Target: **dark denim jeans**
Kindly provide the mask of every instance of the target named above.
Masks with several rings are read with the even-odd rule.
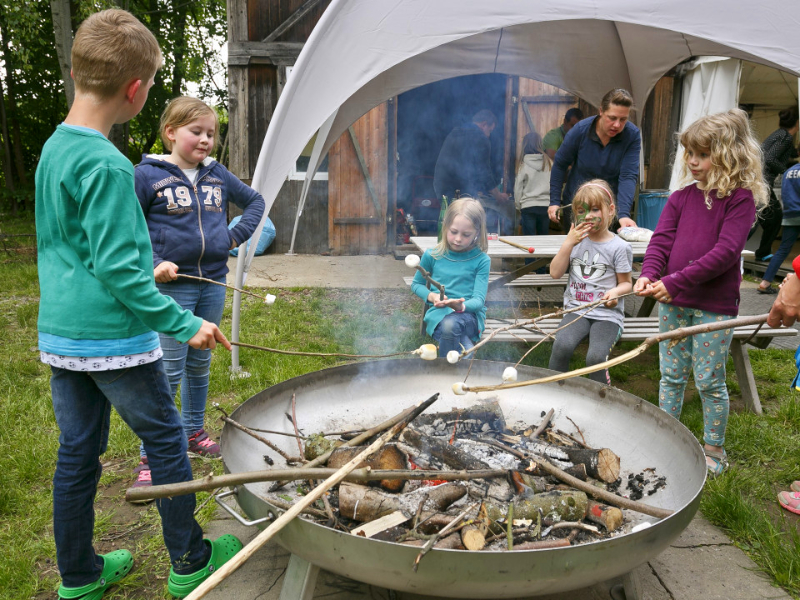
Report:
[[[167,335],[159,334],[163,355],[164,367],[169,381],[171,396],[175,398],[179,383],[181,388],[181,420],[187,438],[204,428],[204,419],[206,408],[211,357],[211,349],[197,350]],[[189,310],[195,315],[205,320],[219,325],[223,314],[226,292],[226,288],[206,282],[180,280],[165,284],[156,284],[162,294],[173,298],[183,308]],[[219,279],[219,283],[225,283],[225,276]]]
[[[461,312],[461,313],[454,312],[447,315],[437,326],[432,335],[433,339],[439,343],[439,357],[446,357],[447,353],[452,350],[462,351],[462,345],[466,350],[474,346],[472,339],[477,338],[479,334],[477,318],[474,313]]]
[[[549,225],[550,221],[547,212],[548,207],[530,207],[521,209],[520,213],[521,217],[522,235],[549,235]]]
[[[772,282],[783,262],[787,257],[791,251],[800,233],[800,226],[796,226],[784,225],[782,231],[782,238],[780,246],[775,252],[769,263],[763,278],[765,281]]]
[[[53,521],[58,564],[64,587],[79,587],[96,581],[101,574],[103,562],[95,553],[92,542],[94,523],[94,499],[102,470],[99,458],[107,449],[111,406],[115,408],[122,418],[143,442],[148,455],[154,485],[188,481],[192,479],[191,465],[187,456],[187,443],[162,365],[160,361],[125,369],[96,372],[78,372],[52,367],[51,388],[54,412],[60,431],[58,457],[53,483]],[[197,501],[192,494],[155,501],[162,520],[162,532],[172,565],[180,575],[195,572],[208,562],[209,551],[203,541],[201,528],[192,515]]]

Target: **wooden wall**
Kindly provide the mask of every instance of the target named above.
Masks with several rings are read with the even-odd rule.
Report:
[[[377,207],[365,178],[350,133],[346,132],[338,139],[329,151],[328,207],[329,212],[328,231],[329,245],[333,254],[375,254],[387,251],[387,220],[389,184],[389,158],[388,103],[383,103],[363,116],[351,127],[358,142],[371,182],[372,189],[377,200]]]

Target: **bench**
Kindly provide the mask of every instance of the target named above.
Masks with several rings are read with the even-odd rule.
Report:
[[[554,279],[548,274],[526,274],[505,283],[506,286],[513,287],[532,287],[537,288],[557,286],[566,286],[568,281],[568,273],[558,279]],[[500,274],[492,273],[489,277],[490,284],[504,276]],[[403,278],[406,285],[410,286],[413,280],[413,276],[406,276]]]
[[[752,371],[752,368],[745,344],[749,344],[762,349],[766,348],[774,337],[796,336],[799,332],[793,328],[770,328],[766,324],[760,327],[756,325],[738,327],[734,331],[730,352],[741,390],[743,400],[747,408],[757,414],[762,414],[762,409]],[[536,323],[542,332],[523,327],[517,327],[497,334],[492,338],[492,342],[538,342],[547,338],[547,334],[552,334],[561,322],[561,318],[547,318]],[[657,317],[626,317],[620,340],[625,341],[641,342],[659,333]],[[494,330],[513,324],[513,321],[499,319],[487,318],[483,338],[488,337]]]

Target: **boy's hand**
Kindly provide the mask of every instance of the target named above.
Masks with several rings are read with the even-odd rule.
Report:
[[[164,261],[157,266],[154,270],[155,281],[158,283],[168,283],[177,279],[178,275],[177,273],[179,269],[177,265],[168,261]]]
[[[217,326],[213,323],[204,320],[198,332],[188,340],[187,344],[196,349],[204,350],[205,349],[214,349],[217,342],[221,343],[227,350],[231,351],[231,344]]]

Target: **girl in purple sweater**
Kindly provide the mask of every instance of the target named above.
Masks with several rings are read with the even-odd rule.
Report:
[[[679,137],[684,149],[680,188],[669,197],[647,250],[641,276],[633,289],[641,295],[654,297],[659,302],[660,331],[731,319],[738,315],[741,276],[740,257],[758,208],[766,204],[768,192],[763,181],[760,148],[751,131],[747,116],[742,110],[734,109],[727,112],[702,117],[690,125]],[[661,343],[659,350],[661,377],[659,389],[659,406],[676,418],[680,417],[685,387],[691,370],[703,404],[705,453],[709,474],[718,476],[728,466],[724,445],[729,406],[728,393],[725,380],[727,357],[733,331],[728,329],[690,337],[671,347],[669,341]]]

